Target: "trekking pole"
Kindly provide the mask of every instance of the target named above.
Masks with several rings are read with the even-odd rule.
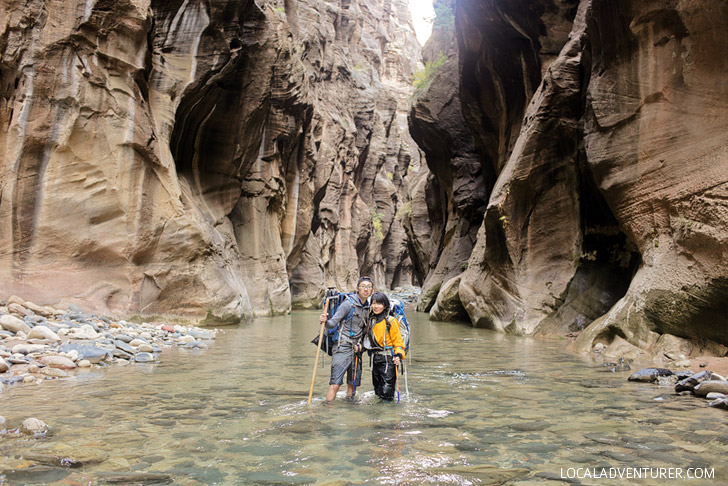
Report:
[[[401,402],[400,401],[399,382],[399,365],[395,365],[396,367],[396,383],[397,399],[397,403]]]
[[[358,368],[358,353],[357,355],[355,351],[355,358],[353,376],[353,385],[352,396],[351,395],[352,401],[355,395],[356,391],[357,372]]]
[[[405,389],[408,402],[409,400],[408,382],[407,375],[407,367],[402,364],[404,377],[405,379]]]
[[[325,325],[325,321],[321,324],[317,349],[316,356],[314,363],[312,378],[308,399],[307,405],[311,404],[312,397],[317,368],[319,357],[320,357],[321,345],[323,338],[323,334]],[[329,297],[327,296],[325,301],[324,308],[328,314]]]

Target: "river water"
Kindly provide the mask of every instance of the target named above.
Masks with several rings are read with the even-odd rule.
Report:
[[[708,408],[706,400],[672,395],[672,388],[626,382],[631,371],[613,372],[592,358],[563,353],[563,343],[507,336],[461,324],[429,322],[426,315],[411,312],[412,346],[406,382],[400,377],[400,403],[381,403],[372,393],[370,372],[365,365],[364,380],[353,401],[342,398],[329,405],[322,400],[328,386],[330,358],[320,359],[312,406],[306,405],[316,347],[308,343],[318,331],[317,312],[295,312],[288,316],[262,319],[226,330],[205,350],[165,349],[160,364],[135,364],[91,370],[69,379],[48,381],[39,386],[10,386],[0,396],[1,412],[11,428],[27,417],[37,417],[52,426],[53,434],[43,439],[4,439],[0,446],[3,474],[0,484],[161,484],[166,481],[182,485],[227,484],[415,485],[540,484],[727,484],[728,468],[724,463],[728,446],[727,412]],[[82,467],[54,467],[52,457],[68,458],[63,464]]]

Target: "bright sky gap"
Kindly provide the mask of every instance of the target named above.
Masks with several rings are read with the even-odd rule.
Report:
[[[431,33],[432,27],[432,20],[434,17],[433,0],[408,0],[410,10],[417,39],[421,45],[424,45]]]

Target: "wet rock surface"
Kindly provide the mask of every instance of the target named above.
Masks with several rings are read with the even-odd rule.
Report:
[[[662,368],[643,368],[629,376],[628,381],[648,383],[655,383],[660,386],[673,386],[675,395],[700,397],[706,400],[708,406],[728,410],[728,380],[722,376],[709,370],[705,370],[695,373],[689,370],[681,370],[673,373],[671,370]]]

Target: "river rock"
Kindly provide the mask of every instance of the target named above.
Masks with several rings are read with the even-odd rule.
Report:
[[[78,366],[73,361],[66,357],[60,356],[44,356],[39,359],[39,361],[49,367],[63,369],[74,369]]]
[[[116,348],[112,351],[112,355],[116,358],[124,360],[129,360],[133,357],[134,353],[128,353],[118,348]]]
[[[675,386],[675,391],[678,393],[685,391],[693,392],[696,385],[704,381],[712,379],[712,373],[709,371],[703,371],[689,377],[679,381]]]
[[[134,355],[137,351],[131,346],[125,342],[118,340],[114,340],[114,345],[119,349],[130,355]]]
[[[133,347],[138,347],[144,344],[149,344],[149,342],[143,339],[136,338],[129,342],[128,344]]]
[[[78,328],[72,328],[68,330],[68,335],[76,339],[83,339],[92,340],[101,337],[99,333],[95,331],[93,327],[89,324],[85,324]]]
[[[115,339],[121,341],[125,343],[131,343],[133,340],[133,338],[127,334],[122,334],[124,333],[116,335]]]
[[[157,358],[153,355],[149,353],[145,352],[139,352],[134,358],[135,361],[139,363],[148,363],[155,362]]]
[[[728,381],[714,380],[710,379],[702,382],[694,387],[694,393],[699,396],[705,396],[709,393],[713,392],[725,394],[728,394]]]
[[[714,400],[709,403],[709,406],[712,407],[722,409],[728,409],[728,398],[719,398],[715,400]]]
[[[177,341],[181,344],[186,344],[195,341],[194,337],[190,335],[186,335],[179,337]]]
[[[77,350],[79,358],[88,360],[92,363],[98,363],[110,357],[111,355],[111,351],[95,345],[93,344],[65,342],[58,349],[59,352],[65,352],[67,353],[73,350]]]
[[[2,373],[6,372],[9,368],[9,366],[7,362],[6,362],[4,358],[0,358],[0,373]]]
[[[16,334],[22,332],[27,335],[31,329],[25,322],[17,317],[10,315],[4,315],[0,317],[0,326],[4,329],[12,332]]]
[[[23,455],[26,459],[43,464],[68,468],[77,468],[90,465],[102,463],[109,457],[107,452],[87,446],[72,446],[61,443],[48,448],[36,449]]]
[[[32,353],[36,353],[44,351],[48,349],[48,345],[38,344],[21,343],[16,345],[12,349],[13,354],[18,354],[27,355]]]
[[[630,375],[627,381],[648,382],[652,382],[656,380],[659,376],[669,376],[673,374],[670,370],[662,368],[643,368]]]
[[[11,314],[16,314],[20,316],[33,316],[34,314],[33,312],[26,308],[22,305],[14,303],[9,305],[8,304],[8,309]]]
[[[25,301],[21,298],[16,295],[11,295],[7,300],[5,305],[8,306],[11,304],[15,304],[24,305]]]
[[[709,400],[714,400],[726,398],[726,395],[722,393],[716,392],[710,392],[704,397]]]
[[[188,330],[188,335],[191,336],[197,340],[211,340],[216,338],[214,332],[202,330],[194,329]]]
[[[51,377],[67,377],[68,373],[62,369],[52,367],[48,366],[39,370],[40,374]]]
[[[28,418],[21,423],[20,430],[23,434],[30,435],[42,434],[48,431],[50,427],[44,422],[36,418]]]
[[[92,363],[87,359],[81,359],[77,364],[79,368],[87,368],[91,367]]]
[[[28,339],[43,339],[55,342],[59,342],[61,340],[59,336],[48,327],[44,325],[39,325],[31,329],[28,335]]]
[[[154,347],[147,343],[143,343],[139,345],[137,349],[141,352],[145,352],[150,353],[154,351]]]
[[[24,306],[28,309],[32,311],[36,314],[44,317],[49,318],[54,316],[54,309],[49,307],[37,305],[32,302],[27,301]]]

